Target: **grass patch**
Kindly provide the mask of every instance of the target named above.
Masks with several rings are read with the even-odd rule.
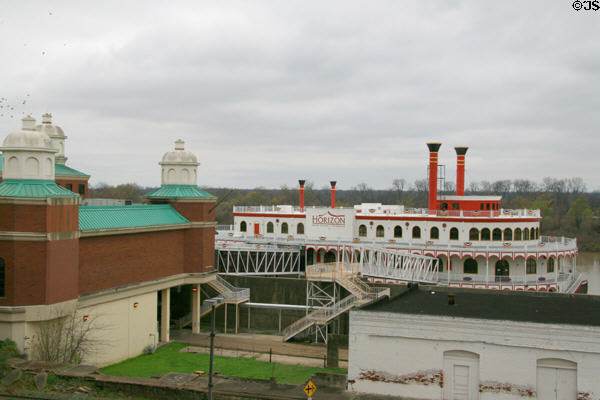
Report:
[[[209,354],[182,353],[178,352],[188,345],[180,343],[172,343],[167,346],[161,347],[152,355],[142,355],[101,369],[101,372],[110,375],[147,378],[158,374],[162,375],[170,372],[189,373],[199,370],[209,372]],[[250,358],[238,358],[214,356],[214,369],[224,375],[229,376],[263,379],[268,379],[272,376],[276,377],[278,382],[290,384],[302,384],[312,376],[315,372],[322,371],[341,373],[347,373],[345,369],[331,369],[294,365],[289,365],[260,361]]]

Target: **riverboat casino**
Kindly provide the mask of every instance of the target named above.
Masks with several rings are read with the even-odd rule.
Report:
[[[249,244],[299,245],[303,250],[306,265],[346,260],[357,263],[367,252],[366,245],[437,258],[438,262],[433,283],[453,287],[529,291],[587,292],[587,280],[576,271],[577,241],[573,238],[544,236],[540,231],[541,213],[536,209],[501,209],[501,196],[472,196],[464,194],[466,155],[468,147],[456,147],[456,195],[438,194],[438,155],[441,143],[428,143],[429,155],[429,190],[428,209],[376,203],[364,203],[348,208],[335,206],[335,181],[331,181],[331,204],[327,207],[304,207],[304,180],[299,181],[299,206],[288,205],[268,206],[237,206],[233,208],[234,224],[229,231],[223,230],[217,238],[216,249],[242,242]],[[388,274],[371,274],[363,269],[361,273],[373,282],[406,284],[407,280]]]

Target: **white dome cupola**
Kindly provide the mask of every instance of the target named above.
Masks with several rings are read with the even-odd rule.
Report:
[[[52,114],[48,113],[42,114],[42,124],[37,125],[35,129],[46,134],[51,140],[53,146],[57,151],[55,158],[56,163],[65,165],[67,158],[65,155],[65,141],[67,138],[64,133],[63,129],[59,126],[52,124]]]
[[[27,116],[22,119],[23,124],[21,130],[11,133],[6,137],[0,150],[3,152],[3,180],[17,179],[18,180],[55,180],[55,171],[54,166],[56,149],[53,147],[51,139],[46,134],[36,130],[35,119],[30,116]]]
[[[177,140],[175,143],[175,149],[166,153],[159,164],[162,166],[162,172],[161,185],[197,185],[197,168],[199,164],[196,156],[192,153],[184,149],[184,140]]]

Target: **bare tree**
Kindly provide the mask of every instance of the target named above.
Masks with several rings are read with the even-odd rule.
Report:
[[[39,360],[56,362],[61,363],[80,363],[86,355],[88,355],[95,351],[100,344],[99,340],[93,338],[91,333],[98,330],[96,322],[97,320],[87,316],[79,315],[75,309],[71,314],[64,316],[58,316],[53,319],[39,323],[38,333],[32,337],[32,347],[33,357]]]
[[[399,179],[397,178],[393,180],[392,185],[393,190],[398,191],[396,192],[402,193],[404,190],[406,186],[406,182],[407,183],[405,179],[401,178]]]
[[[535,182],[525,179],[514,179],[513,184],[514,192],[519,193],[531,193],[537,191],[538,186]]]
[[[414,183],[415,190],[418,192],[427,192],[428,190],[428,180],[426,179],[421,179],[419,180],[415,180]]]

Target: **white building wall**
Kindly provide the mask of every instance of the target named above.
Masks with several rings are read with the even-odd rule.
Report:
[[[419,399],[442,399],[439,375],[443,370],[443,354],[449,350],[462,350],[480,354],[480,399],[522,399],[534,397],[536,389],[536,361],[542,358],[558,358],[577,362],[577,386],[580,394],[589,393],[589,400],[600,399],[600,382],[597,378],[597,373],[600,369],[600,327],[543,324],[413,315],[390,313],[376,313],[357,310],[350,313],[350,337],[348,378],[351,383],[348,389],[359,392],[393,395]]]

